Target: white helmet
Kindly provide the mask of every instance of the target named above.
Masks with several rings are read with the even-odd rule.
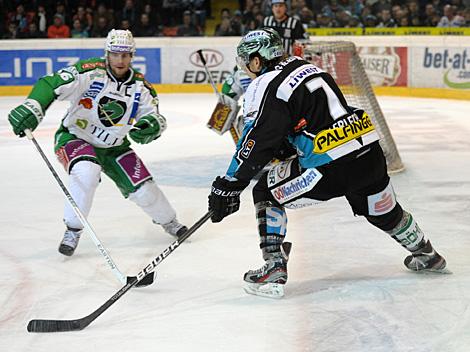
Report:
[[[105,50],[106,52],[129,53],[135,53],[136,47],[134,39],[132,33],[128,30],[120,30],[112,29],[108,34],[106,39]]]

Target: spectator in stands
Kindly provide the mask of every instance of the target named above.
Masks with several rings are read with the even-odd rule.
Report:
[[[74,38],[87,38],[89,37],[89,33],[83,26],[82,22],[77,18],[73,21],[73,23],[71,33],[71,37]]]
[[[336,14],[340,11],[345,10],[338,4],[337,0],[329,0],[329,3],[327,4],[323,7],[321,12],[332,19],[336,19]]]
[[[379,0],[372,4],[372,13],[376,15],[377,15],[381,14],[383,10],[387,10],[391,11],[392,6],[391,5],[391,1],[389,0]]]
[[[29,23],[25,12],[24,5],[20,4],[16,7],[16,11],[10,16],[9,22],[13,22],[13,20],[16,24],[16,29],[18,33],[19,34],[27,32]]]
[[[359,16],[355,15],[352,15],[347,26],[345,27],[352,28],[363,28],[364,26],[360,20]]]
[[[132,31],[131,30],[131,24],[129,20],[127,19],[122,19],[120,25],[119,29],[126,30]]]
[[[56,9],[55,13],[56,15],[60,15],[62,18],[62,23],[68,27],[68,24],[71,24],[71,21],[69,13],[71,11],[67,11],[65,6],[64,3],[59,1],[59,2],[56,3]],[[69,29],[70,31],[70,26]]]
[[[391,13],[389,9],[383,9],[380,14],[380,16],[381,20],[377,26],[379,28],[392,28],[397,27],[397,25],[391,16]]]
[[[470,27],[470,4],[464,11],[465,27]]]
[[[45,38],[45,34],[40,31],[39,30],[37,25],[36,22],[31,22],[28,27],[28,31],[22,35],[22,38],[30,39]]]
[[[399,22],[400,27],[409,27],[410,25],[409,18],[405,16],[400,19],[400,24]]]
[[[225,17],[224,19],[223,17],[221,23],[216,26],[215,32],[214,36],[234,36],[236,35],[232,28],[230,18]]]
[[[49,38],[69,38],[70,36],[70,27],[65,24],[64,25],[64,20],[63,16],[59,14],[54,14],[53,24],[48,27],[47,36]]]
[[[344,28],[342,27],[347,27],[351,18],[351,14],[350,11],[344,10],[342,10],[338,12],[336,16],[337,16],[336,19],[338,23],[338,26]]]
[[[419,14],[419,9],[418,2],[414,0],[413,0],[409,2],[408,3],[408,9],[409,13],[408,17],[411,19],[413,19],[415,17],[420,17]]]
[[[163,28],[162,18],[161,17],[158,9],[152,7],[152,4],[148,3],[144,6],[143,14],[147,15],[149,19],[149,23],[153,25],[154,26],[156,31],[156,35],[161,35],[161,32]]]
[[[325,13],[322,12],[317,15],[317,21],[316,21],[319,28],[332,28],[334,25],[331,17],[330,17]]]
[[[94,30],[94,29],[99,26],[98,22],[100,17],[104,17],[106,20],[107,25],[106,34],[102,35],[99,36],[102,37],[106,37],[107,33],[110,29],[114,28],[115,22],[114,17],[110,10],[107,9],[105,5],[103,3],[99,4],[97,8],[96,13],[93,17],[93,27],[92,34]]]
[[[78,6],[76,14],[73,16],[72,21],[72,26],[76,31],[75,24],[75,20],[79,20],[80,22],[81,31],[85,31],[87,33],[85,37],[88,37],[93,25],[93,17],[91,14],[87,13],[84,6]]]
[[[433,27],[437,25],[432,25],[432,18],[437,15],[434,5],[431,3],[427,3],[429,4],[426,4],[424,12],[421,19],[423,26],[428,27]]]
[[[47,16],[45,6],[39,4],[37,13],[38,23],[38,28],[44,38],[46,36],[47,28]]]
[[[140,17],[140,20],[136,27],[135,32],[135,36],[140,37],[152,37],[157,35],[157,31],[156,27],[152,24],[151,25],[149,17],[147,13],[142,13]]]
[[[256,19],[252,18],[246,23],[243,29],[242,35],[244,35],[251,31],[256,29],[259,28],[260,24]]]
[[[232,29],[236,36],[241,36],[243,31],[242,14],[240,10],[236,10],[234,13],[234,15],[231,20],[231,23]]]
[[[371,14],[369,15],[367,15],[364,20],[364,26],[367,27],[376,27],[377,23],[377,17]]]
[[[460,25],[459,20],[455,15],[455,8],[451,5],[448,4],[443,7],[444,14],[441,18],[437,26],[438,27],[459,27]]]
[[[108,24],[107,18],[103,16],[99,16],[97,19],[97,23],[93,28],[92,33],[92,37],[97,37],[101,38],[106,37],[110,29],[111,29]]]
[[[301,10],[300,12],[299,19],[303,26],[305,30],[308,28],[315,28],[317,27],[317,23],[315,22],[314,15],[312,10],[306,6],[304,6]]]
[[[11,21],[8,26],[7,30],[8,31],[4,34],[3,39],[18,39],[19,37],[19,32],[17,24],[15,21]]]
[[[182,24],[178,26],[177,32],[177,36],[200,36],[201,34],[200,28],[195,25],[192,20],[191,12],[188,10],[183,12],[183,22]]]
[[[137,18],[137,13],[133,0],[126,0],[125,3],[124,8],[121,10],[120,15],[121,26],[122,28],[122,21],[126,19],[129,23],[129,27],[133,26],[136,22]]]

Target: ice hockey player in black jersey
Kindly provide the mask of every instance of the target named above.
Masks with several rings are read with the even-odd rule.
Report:
[[[252,179],[273,157],[287,140],[297,150],[294,155],[266,171],[253,188],[253,198],[257,214],[261,250],[265,263],[260,269],[248,271],[244,276],[246,292],[269,297],[282,297],[284,293],[283,287],[287,280],[287,264],[291,243],[285,242],[287,218],[285,209],[299,208],[338,197],[345,197],[356,215],[364,216],[368,222],[385,232],[411,253],[404,260],[405,267],[416,272],[447,272],[445,259],[436,252],[410,213],[403,209],[397,200],[387,172],[385,157],[379,143],[379,137],[367,113],[359,108],[349,107],[342,93],[333,79],[327,72],[298,57],[290,57],[285,54],[281,39],[277,32],[268,27],[250,32],[243,37],[237,48],[237,62],[253,79],[245,94],[243,110],[245,128],[226,175],[214,179],[209,197],[209,210],[213,211],[212,222],[218,222],[239,209],[240,195]]]

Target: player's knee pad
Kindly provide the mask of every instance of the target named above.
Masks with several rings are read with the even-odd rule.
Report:
[[[399,204],[397,203],[393,209],[388,213],[376,216],[366,216],[366,219],[373,225],[386,232],[391,230],[399,223],[403,216],[403,210]]]
[[[157,202],[162,193],[160,189],[156,186],[155,182],[151,181],[147,181],[142,185],[134,192],[130,194],[128,198],[139,206],[144,208],[152,205]]]
[[[259,202],[255,204],[257,216],[258,226],[260,237],[260,247],[262,251],[264,260],[268,258],[269,254],[280,251],[280,247],[286,235],[287,218],[284,207],[276,205],[274,203],[266,201],[267,202]]]
[[[91,193],[95,191],[100,181],[101,167],[100,165],[88,160],[81,160],[75,163],[70,171],[69,180],[70,178],[70,187],[73,188],[78,187],[84,192],[89,192]]]

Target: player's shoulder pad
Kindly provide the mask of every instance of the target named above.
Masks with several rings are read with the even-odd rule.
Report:
[[[105,59],[101,58],[91,58],[84,60],[80,60],[74,65],[77,69],[79,73],[82,73],[90,71],[96,69],[106,69]]]
[[[146,80],[143,74],[135,70],[134,71],[134,76],[136,81],[142,81],[145,87],[149,90],[152,97],[156,97],[157,95],[157,94],[154,88],[151,83]]]

